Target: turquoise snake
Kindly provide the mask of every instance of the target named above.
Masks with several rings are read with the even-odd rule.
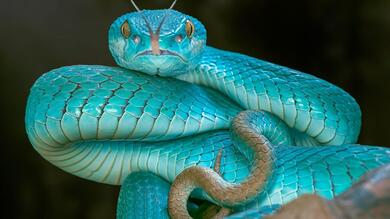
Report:
[[[390,161],[388,148],[355,145],[360,131],[360,110],[354,99],[341,89],[316,77],[240,54],[219,50],[206,46],[206,33],[202,24],[194,18],[173,10],[157,10],[130,13],[118,18],[110,28],[109,37],[110,50],[119,67],[93,66],[72,66],[56,69],[42,76],[32,87],[26,112],[26,127],[30,140],[37,151],[50,162],[70,173],[94,181],[112,184],[122,184],[131,173],[142,171],[153,173],[170,183],[185,169],[191,166],[213,167],[218,153],[222,147],[222,154],[220,176],[228,182],[240,182],[245,180],[250,170],[252,152],[236,147],[237,140],[230,130],[234,118],[244,110],[260,111],[259,123],[256,131],[262,133],[275,146],[273,150],[274,162],[272,174],[260,193],[255,197],[231,207],[237,212],[245,209],[283,204],[303,193],[318,193],[325,197],[330,198],[346,189],[365,172]],[[193,196],[221,204],[200,190]]]

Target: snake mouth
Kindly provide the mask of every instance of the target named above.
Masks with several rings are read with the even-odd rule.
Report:
[[[168,50],[160,49],[160,54],[156,55],[157,54],[154,54],[152,50],[146,50],[141,52],[137,54],[136,55],[134,58],[137,58],[141,56],[157,56],[155,57],[164,56],[175,56],[180,58],[183,62],[187,62],[185,58],[179,54],[175,52]]]

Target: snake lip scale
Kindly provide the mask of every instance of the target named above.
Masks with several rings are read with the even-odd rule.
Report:
[[[79,65],[62,67],[43,74],[32,86],[27,103],[25,120],[28,137],[36,151],[47,160],[65,171],[83,178],[102,183],[122,185],[118,201],[117,218],[188,218],[204,208],[188,201],[189,197],[207,200],[223,208],[213,216],[221,217],[231,213],[241,213],[232,218],[244,218],[253,213],[258,216],[269,213],[303,194],[314,193],[330,200],[347,189],[367,171],[390,162],[390,150],[384,147],[356,145],[361,125],[361,110],[354,98],[337,86],[311,75],[241,54],[217,49],[206,45],[206,29],[198,19],[171,9],[163,10],[140,10],[122,15],[113,22],[108,31],[108,43],[110,51],[118,67],[95,65]],[[213,211],[214,206],[205,211]]]

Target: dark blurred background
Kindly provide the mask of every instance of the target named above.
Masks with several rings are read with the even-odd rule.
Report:
[[[2,176],[1,196],[5,208],[2,212],[2,217],[9,218],[114,218],[118,187],[99,184],[81,179],[61,171],[47,162],[34,151],[27,139],[24,128],[24,111],[29,88],[42,73],[61,66],[77,64],[91,64],[114,65],[107,46],[107,29],[115,18],[133,9],[128,0],[33,0],[1,1],[0,8],[0,76],[1,114]],[[345,89],[355,97],[361,106],[363,114],[363,126],[359,143],[377,145],[390,145],[389,131],[390,87],[390,0],[318,0],[314,1],[246,0],[180,0],[175,8],[200,19],[208,29],[208,39],[209,45],[246,54],[317,75]],[[141,8],[167,8],[171,2],[163,0],[138,1]]]

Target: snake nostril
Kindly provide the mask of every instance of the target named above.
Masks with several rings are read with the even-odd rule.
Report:
[[[181,43],[183,39],[182,35],[178,35],[175,37],[175,41],[178,43]]]
[[[135,36],[134,35],[133,40],[135,44],[139,44],[141,42],[141,38],[139,36]]]

